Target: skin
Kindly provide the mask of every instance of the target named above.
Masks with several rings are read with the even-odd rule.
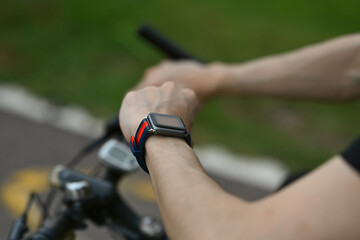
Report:
[[[182,139],[160,136],[151,136],[146,143],[146,161],[164,224],[171,239],[350,239],[360,239],[360,229],[357,225],[360,218],[360,175],[339,156],[335,156],[310,174],[279,192],[257,202],[247,202],[226,192],[207,176],[195,153]],[[134,134],[142,118],[151,112],[156,112],[180,116],[190,129],[198,106],[210,97],[235,95],[240,96],[266,96],[323,100],[349,100],[359,96],[359,72],[360,68],[359,49],[360,40],[359,35],[351,35],[284,54],[237,65],[213,64],[206,66],[191,62],[171,63],[164,63],[148,71],[137,89],[130,92],[124,98],[119,115],[121,128],[127,141]],[[202,84],[197,83],[198,79]]]
[[[207,65],[203,65],[192,61],[186,61],[172,62],[166,61],[146,71],[143,79],[137,87],[138,89],[147,86],[159,86],[168,81],[173,81],[179,86],[194,90],[201,102],[204,102],[210,98],[224,96],[250,97],[261,96],[294,99],[329,101],[339,101],[357,99],[360,95],[360,33],[337,38],[325,42],[309,46],[290,52],[262,58],[239,64],[212,63]]]

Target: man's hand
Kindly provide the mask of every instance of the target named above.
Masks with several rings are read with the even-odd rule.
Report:
[[[178,86],[191,89],[195,92],[200,101],[205,100],[213,96],[215,92],[218,88],[218,84],[220,84],[223,72],[221,64],[212,64],[204,65],[194,61],[175,61],[177,62],[164,61],[158,65],[148,69],[145,73],[143,79],[137,87],[137,89],[142,88],[146,86],[160,86],[164,83],[168,81],[175,82]]]
[[[193,122],[195,113],[198,106],[198,100],[193,90],[176,87],[174,83],[170,82],[166,82],[159,87],[152,86],[143,88],[139,90],[131,91],[124,98],[121,106],[119,115],[120,125],[126,140],[129,141],[130,137],[135,135],[138,126],[143,118],[147,116],[151,112],[173,115],[176,115],[182,118],[182,119],[190,131]]]

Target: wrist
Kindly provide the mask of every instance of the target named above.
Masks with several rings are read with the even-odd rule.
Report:
[[[231,71],[231,67],[227,64],[219,62],[214,62],[212,63],[211,63],[207,66],[207,70],[209,75],[208,82],[210,79],[210,84],[206,85],[209,86],[209,94],[208,98],[209,98],[222,95],[223,92],[229,82],[231,82],[234,77],[233,73]]]
[[[174,152],[174,150],[184,147],[191,149],[191,148],[184,139],[167,136],[157,135],[151,135],[145,143],[145,149],[146,154],[156,151],[161,150],[162,153]]]
[[[232,64],[224,65],[222,71],[225,73],[222,75],[221,86],[218,87],[218,94],[227,96],[230,95],[235,95],[240,97],[255,96],[264,96],[276,94],[276,88],[281,88],[286,75],[287,69],[284,68],[283,59],[281,56],[275,56],[257,60],[255,60],[239,64]]]
[[[144,118],[147,114],[144,114],[142,118],[140,117],[135,117],[123,119],[120,119],[120,126],[124,137],[127,142],[128,142],[131,140],[131,136],[135,136],[136,133],[139,126],[139,125]]]
[[[155,135],[166,136],[173,138],[177,138],[181,140],[187,144],[191,147],[191,137],[189,132],[181,118],[179,116],[171,115],[156,113],[150,113],[147,117],[142,120],[138,128],[135,135],[130,137],[130,147],[132,152],[136,158],[140,166],[145,172],[149,173],[145,159],[146,149],[146,145],[150,138]],[[164,145],[162,148],[168,148],[169,146]],[[159,149],[160,153],[164,151],[163,149]]]
[[[145,161],[150,173],[153,175],[154,171],[161,171],[161,169],[166,169],[166,171],[173,169],[179,169],[179,166],[185,164],[191,160],[194,153],[192,149],[186,142],[184,139],[177,138],[166,136],[154,135],[149,137],[145,145]]]

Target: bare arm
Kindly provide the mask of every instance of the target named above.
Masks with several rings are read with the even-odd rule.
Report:
[[[360,176],[339,157],[335,157],[326,164],[299,182],[276,194],[259,202],[249,203],[233,196],[224,191],[205,174],[197,158],[190,148],[183,141],[161,138],[152,138],[147,144],[147,161],[162,217],[171,239],[272,239],[276,240],[281,239],[360,239],[360,231],[357,225],[360,218],[360,206],[358,200],[360,196]]]
[[[148,70],[139,86],[154,85],[159,85],[167,81],[174,81],[185,87],[193,89],[201,100],[217,96],[239,96],[243,97],[262,96],[278,97],[292,99],[321,100],[331,101],[348,100],[360,97],[360,33],[337,38],[324,42],[316,44],[294,51],[255,60],[239,64],[233,64],[215,63],[207,65],[203,65],[193,62],[166,62]]]
[[[157,198],[158,203],[163,221],[170,239],[186,239],[190,240],[213,239],[239,239],[238,231],[248,225],[248,220],[245,216],[251,217],[250,204],[229,194],[223,190],[211,179],[207,176],[194,152],[183,140],[166,137],[154,137],[146,143],[147,154],[146,157],[151,179]]]
[[[360,229],[357,225],[360,218],[360,176],[338,156],[335,157],[302,180],[276,194],[258,202],[249,203],[226,192],[222,189],[210,178],[205,173],[196,155],[183,139],[158,136],[151,136],[146,143],[146,161],[156,194],[157,200],[166,229],[172,239],[200,240],[205,239],[308,239],[360,239]],[[177,89],[174,84],[167,83],[159,87],[149,87],[136,91],[130,92],[123,101],[120,111],[120,118],[121,128],[127,141],[134,134],[141,119],[150,112],[157,112],[181,116],[190,128],[196,110],[197,102],[194,92],[187,89]]]
[[[360,96],[360,35],[357,34],[334,39],[323,43],[317,44],[291,52],[246,63],[242,65],[231,65],[226,66],[228,75],[226,83],[219,86],[220,93],[227,94],[238,94],[242,96],[266,96],[305,99],[326,100],[346,100],[358,97]]]
[[[335,156],[303,179],[295,183],[277,194],[274,195],[257,203],[261,208],[258,216],[263,216],[263,223],[268,222],[268,231],[273,236],[287,236],[283,239],[360,239],[360,230],[358,226],[358,219],[360,219],[360,205],[358,201],[360,194],[360,175],[343,160],[341,156]]]

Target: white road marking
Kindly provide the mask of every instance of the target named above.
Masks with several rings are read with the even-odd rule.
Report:
[[[23,117],[34,121],[51,125],[92,138],[101,135],[103,129],[104,119],[97,119],[81,107],[75,106],[61,106],[54,104],[47,100],[39,97],[33,94],[22,87],[13,85],[4,84],[0,84],[0,109]],[[196,148],[195,150],[204,167],[207,171],[228,179],[245,183],[258,188],[271,191],[277,188],[285,178],[287,174],[286,168],[277,160],[267,157],[251,157],[236,155],[232,153],[224,147],[216,146],[206,146],[208,147]]]

